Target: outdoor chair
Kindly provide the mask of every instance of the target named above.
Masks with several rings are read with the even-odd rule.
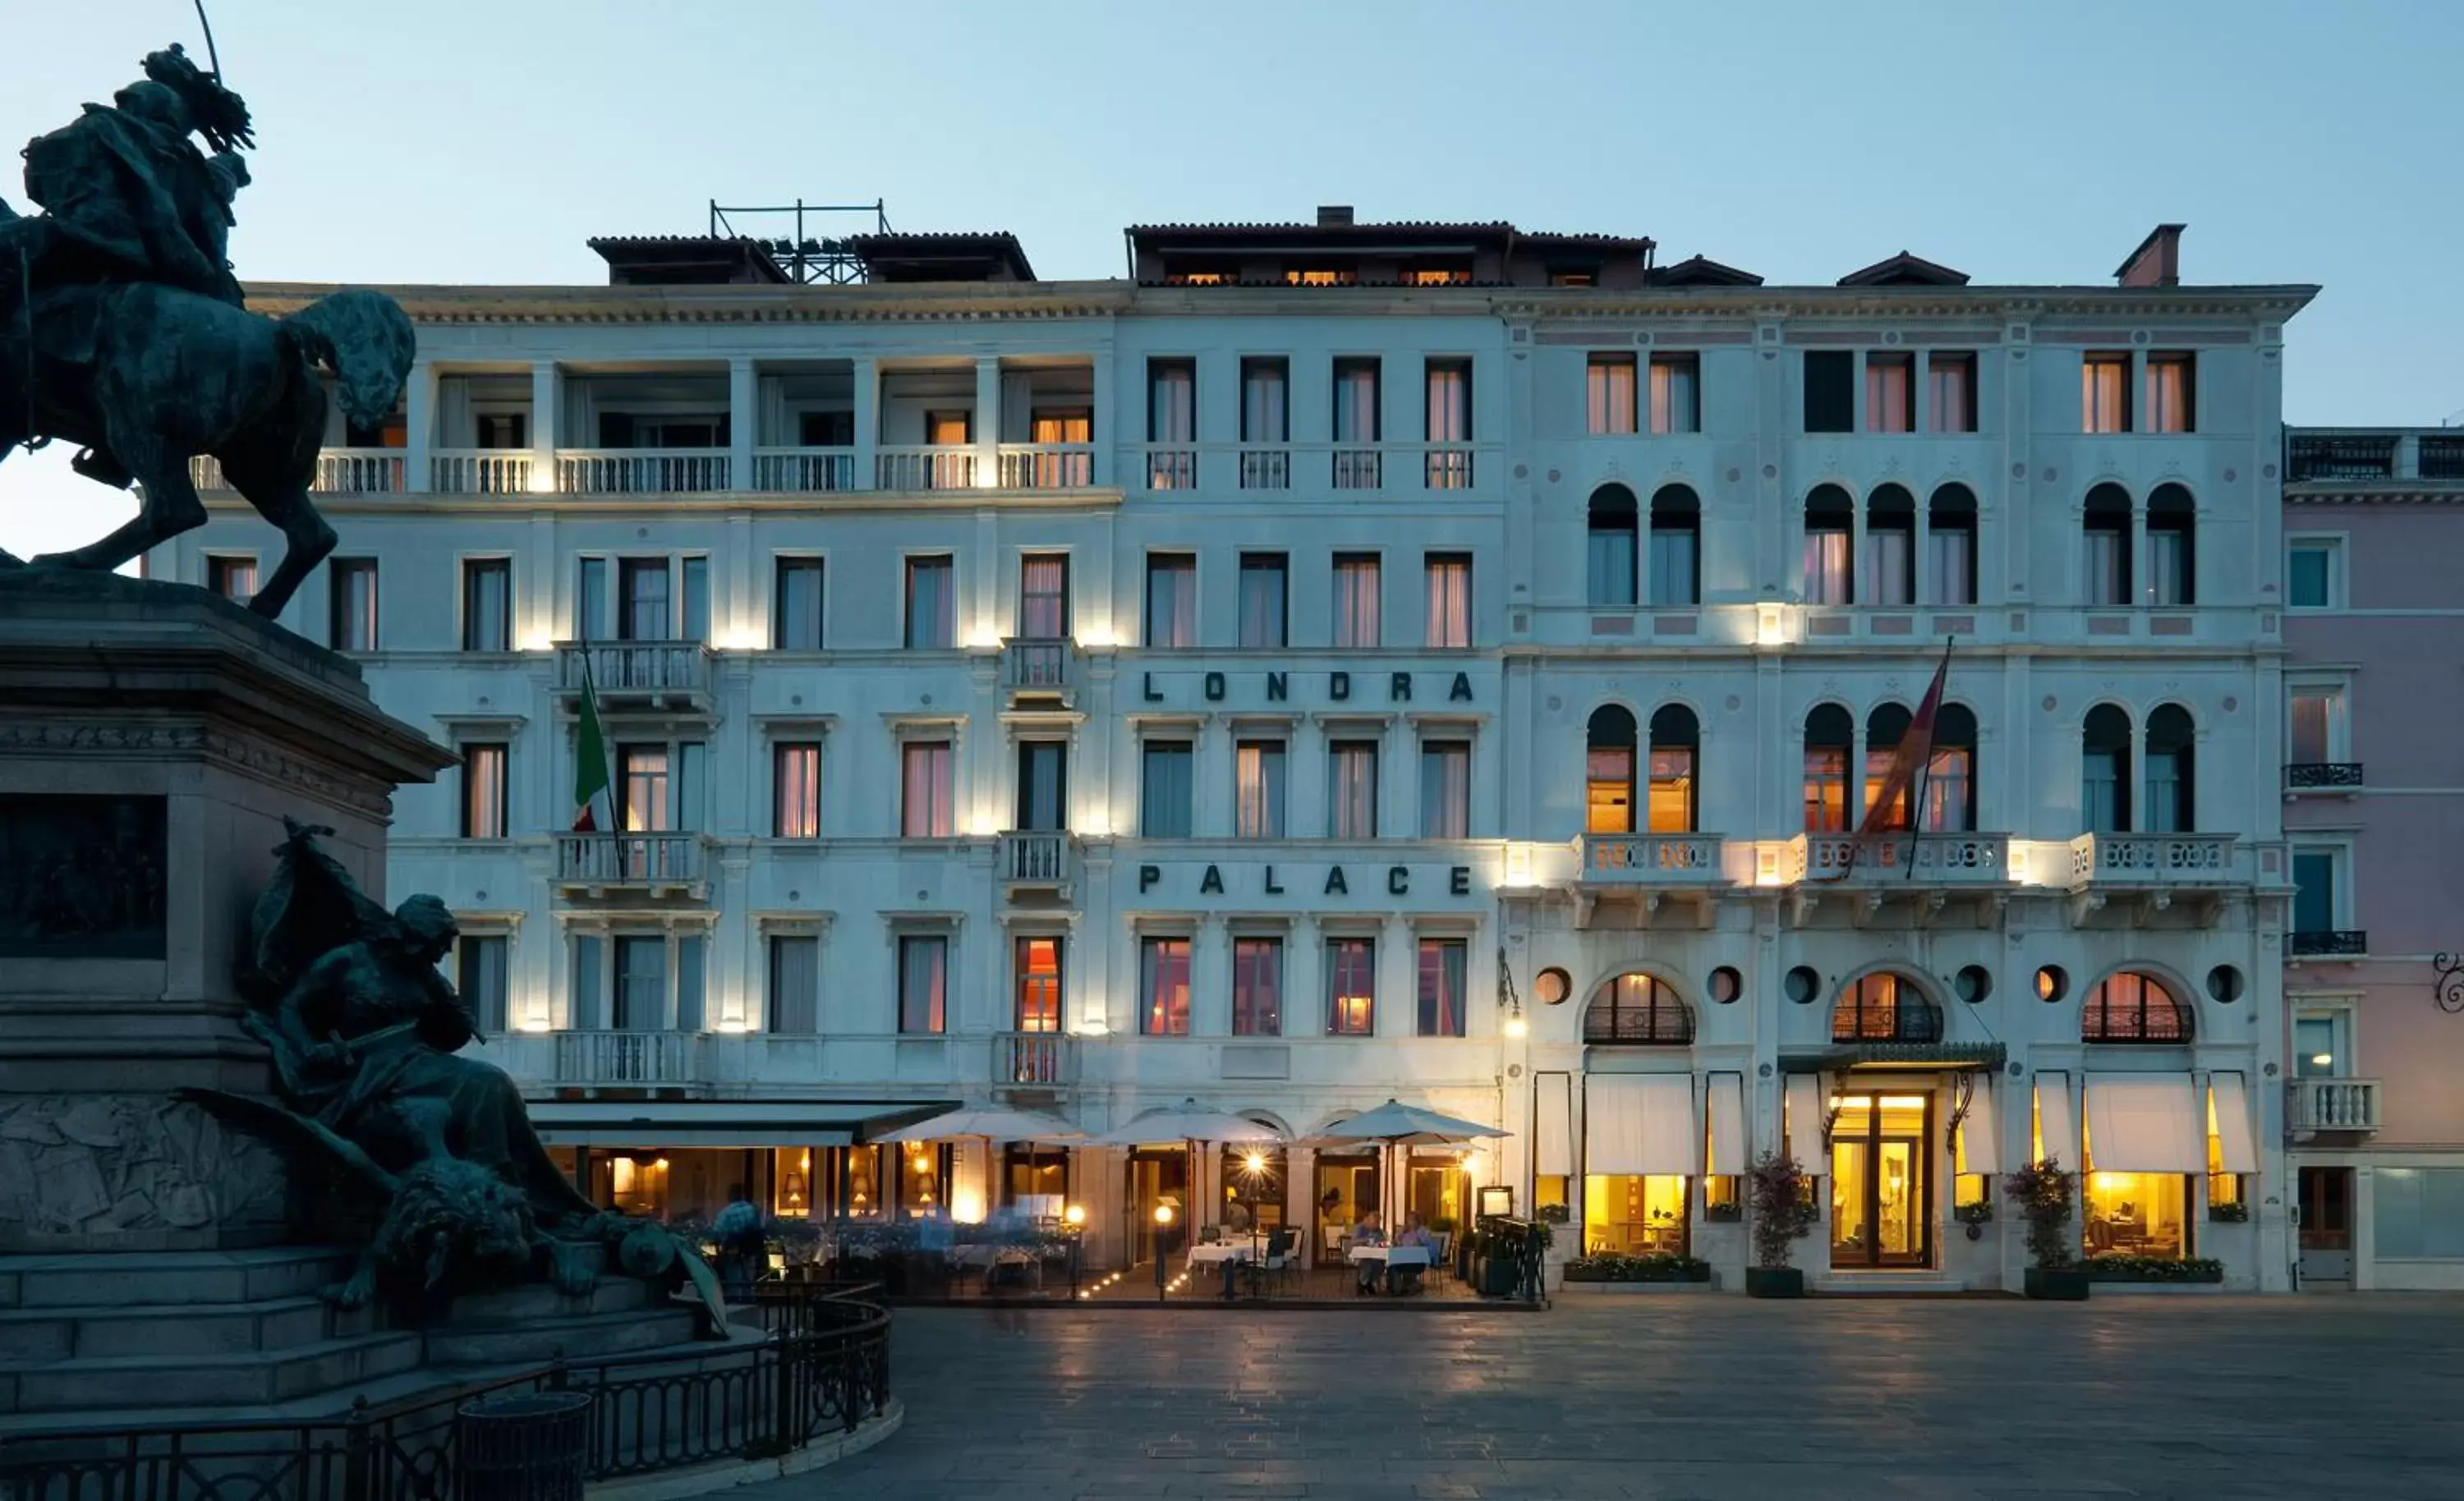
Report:
[[[1245,1264],[1251,1287],[1256,1295],[1265,1296],[1270,1280],[1277,1289],[1287,1289],[1294,1273],[1298,1259],[1294,1250],[1295,1235],[1289,1229],[1278,1229],[1269,1232],[1265,1245],[1263,1258]]]

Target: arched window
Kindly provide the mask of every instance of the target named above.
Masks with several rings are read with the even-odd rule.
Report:
[[[1967,832],[1976,828],[1976,768],[1977,726],[1973,712],[1962,704],[1945,703],[1938,709],[1924,790],[1924,829],[1932,832]]]
[[[1700,731],[1694,712],[1680,704],[1659,708],[1650,723],[1648,829],[1655,833],[1691,833],[1697,831],[1697,772]]]
[[[2124,970],[2107,977],[2093,989],[2086,999],[2081,1025],[2082,1041],[2092,1043],[2188,1043],[2193,1035],[2192,1012],[2159,979],[2144,973]]]
[[[1694,1024],[1691,1011],[1666,983],[1652,975],[1637,972],[1620,975],[1603,984],[1593,995],[1584,1016],[1584,1039],[1588,1044],[1686,1045],[1693,1041]]]
[[[1815,706],[1807,715],[1804,738],[1804,828],[1809,833],[1844,832],[1850,827],[1848,817],[1847,776],[1855,726],[1847,708],[1828,703]]]
[[[2182,485],[2170,483],[2159,486],[2148,497],[2146,520],[2147,543],[2148,603],[2157,606],[2178,606],[2195,603],[2195,505],[2189,491]]]
[[[1609,705],[1597,708],[1590,718],[1587,735],[1587,791],[1586,832],[1597,834],[1633,833],[1638,727],[1632,714],[1620,706]]]
[[[2168,704],[2158,707],[2147,718],[2145,763],[2147,783],[2145,829],[2150,833],[2191,832],[2195,827],[2194,726],[2189,711],[2177,704]]]
[[[1851,539],[1854,522],[1854,503],[1847,491],[1837,485],[1817,486],[1807,497],[1805,517],[1803,602],[1810,604],[1850,604],[1854,599]]]
[[[1623,485],[1604,485],[1594,492],[1589,503],[1588,602],[1595,606],[1634,606],[1637,602],[1637,537],[1639,514],[1635,494]]]
[[[1869,497],[1865,539],[1866,601],[1878,605],[1905,605],[1914,602],[1914,545],[1915,503],[1911,492],[1898,484],[1886,484],[1877,488]]]
[[[1954,483],[1938,487],[1928,503],[1926,602],[1941,605],[1973,605],[1976,601],[1977,507],[1974,495],[1966,486]]]
[[[2131,759],[2132,727],[2126,712],[2112,704],[2101,704],[2089,710],[2082,731],[2082,774],[2081,802],[2084,830],[2091,833],[2122,833],[2131,828]]]
[[[2081,598],[2090,606],[2126,606],[2133,602],[2130,553],[2132,515],[2129,495],[2117,485],[2108,483],[2096,486],[2087,495],[2083,510],[2084,561]]]
[[[1694,491],[1684,485],[1668,485],[1656,492],[1650,506],[1650,563],[1648,601],[1655,606],[1681,606],[1698,603],[1700,584],[1700,504]]]
[[[1911,724],[1912,716],[1906,707],[1887,702],[1870,711],[1866,728],[1865,780],[1859,807],[1869,814],[1881,792],[1897,751]],[[1888,830],[1909,829],[1909,790],[1904,788],[1876,826]]]
[[[1904,983],[1898,975],[1885,971],[1865,975],[1842,990],[1834,1007],[1833,1037],[1836,1042],[1874,1042],[1881,1041],[1939,1042],[1942,1027],[1939,1012],[1915,988]]]

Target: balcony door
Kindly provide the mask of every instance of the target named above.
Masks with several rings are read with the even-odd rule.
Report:
[[[1832,1266],[1837,1270],[1917,1268],[1931,1265],[1932,1188],[1932,1095],[1910,1093],[1838,1096],[1832,1134]]]
[[[1067,767],[1067,744],[1060,741],[1024,741],[1019,745],[1017,820],[1015,826],[1020,831],[1056,832],[1066,828]]]

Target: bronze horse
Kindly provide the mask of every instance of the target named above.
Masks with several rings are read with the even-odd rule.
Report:
[[[0,332],[0,454],[27,440],[57,439],[106,451],[141,485],[142,510],[136,518],[85,548],[33,559],[33,566],[107,571],[208,520],[188,470],[193,455],[219,459],[226,480],[287,538],[286,555],[249,603],[257,614],[275,618],[337,540],[309,496],[326,426],[329,398],[318,366],[334,375],[336,397],[351,422],[373,426],[391,413],[407,381],[416,342],[411,323],[390,297],[362,289],[339,291],[279,320],[164,285],[69,284],[41,291]],[[20,561],[0,552],[0,567]]]

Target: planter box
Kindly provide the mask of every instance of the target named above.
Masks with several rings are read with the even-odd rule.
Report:
[[[2025,1270],[2023,1286],[2025,1294],[2030,1299],[2074,1301],[2086,1300],[2090,1294],[2090,1278],[2082,1269],[2050,1269],[2031,1267]]]
[[[1804,1295],[1804,1272],[1800,1269],[1749,1267],[1746,1271],[1746,1291],[1749,1296],[1771,1298],[1796,1298]]]
[[[1592,1294],[1614,1295],[1625,1294],[1672,1295],[1714,1294],[1719,1290],[1716,1278],[1686,1280],[1631,1281],[1596,1281],[1568,1280],[1559,1289],[1560,1295],[1573,1296]]]
[[[1685,1272],[1637,1277],[1590,1276],[1570,1268],[1563,1280],[1566,1286],[1617,1286],[1692,1285],[1707,1284],[1711,1279],[1711,1269],[1706,1265],[1702,1268]]]

